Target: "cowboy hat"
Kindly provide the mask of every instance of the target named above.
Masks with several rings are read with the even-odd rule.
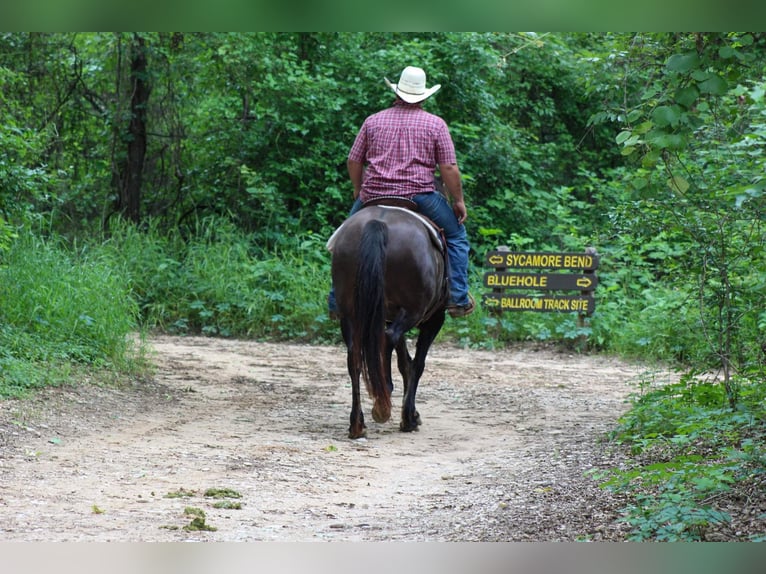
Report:
[[[440,84],[435,85],[426,90],[426,75],[423,69],[418,67],[408,66],[402,71],[398,84],[391,83],[386,77],[384,79],[388,87],[392,89],[402,100],[408,103],[418,103],[428,98],[441,88]]]

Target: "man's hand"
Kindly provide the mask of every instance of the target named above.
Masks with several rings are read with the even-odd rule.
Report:
[[[445,187],[452,200],[452,208],[458,220],[461,224],[467,219],[467,210],[465,205],[462,187],[462,183],[459,169],[457,165],[453,164],[439,164],[439,170]]]
[[[460,224],[463,224],[467,217],[467,210],[464,201],[454,201],[452,204],[452,208]]]

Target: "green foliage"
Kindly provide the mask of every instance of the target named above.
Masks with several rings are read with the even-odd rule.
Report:
[[[624,510],[623,520],[632,526],[631,540],[703,540],[709,526],[727,522],[732,518],[714,502],[737,485],[761,480],[766,470],[766,389],[760,379],[740,381],[741,399],[736,410],[727,409],[728,401],[724,387],[693,376],[686,376],[678,383],[658,386],[650,379],[643,380],[641,393],[635,396],[632,409],[621,418],[619,426],[610,435],[617,444],[624,445],[636,459],[635,465],[625,469],[614,469],[598,476],[603,487],[625,493],[633,500]]]
[[[3,216],[31,213],[36,203],[42,196],[42,190],[50,175],[39,163],[41,154],[48,140],[48,134],[45,130],[37,131],[29,126],[29,109],[20,109],[13,105],[13,94],[28,89],[25,76],[4,67],[0,59],[0,109],[3,109],[3,121],[0,125],[0,253],[7,248],[11,230]]]
[[[284,238],[280,246],[269,251],[257,247],[250,236],[235,227],[231,221],[223,218],[207,218],[197,222],[192,236],[186,240],[176,229],[164,234],[154,226],[142,233],[127,222],[113,226],[112,235],[103,247],[106,256],[130,278],[132,289],[140,307],[142,318],[146,325],[176,332],[237,337],[315,340],[338,340],[337,326],[327,318],[326,300],[329,289],[329,254],[323,246],[326,239],[309,232],[293,238]]]
[[[137,312],[124,276],[99,257],[86,251],[74,253],[55,242],[44,241],[25,232],[15,241],[4,257],[5,264],[0,269],[0,378],[0,396],[20,394],[29,388],[64,381],[73,364],[130,370],[136,357],[130,335],[136,330]]]
[[[3,253],[9,250],[12,242],[17,236],[13,229],[0,214],[0,265],[3,265]]]
[[[627,69],[645,69],[646,83],[627,92],[622,86],[614,101],[619,104],[612,114],[592,117],[593,122],[616,121],[620,127],[615,139],[629,163],[619,172],[624,189],[610,213],[614,227],[612,237],[604,237],[630,266],[651,264],[651,274],[641,273],[642,286],[631,284],[627,289],[639,295],[623,299],[648,301],[647,323],[654,323],[649,310],[661,317],[647,342],[667,356],[704,368],[721,368],[730,406],[735,406],[738,398],[734,375],[757,367],[761,361],[764,264],[763,189],[764,106],[761,57],[765,46],[763,36],[732,34],[638,35],[624,61],[616,64]],[[630,321],[631,338],[637,342],[647,339],[635,336],[637,321]],[[663,318],[670,328],[662,328]],[[684,337],[684,329],[694,335]]]

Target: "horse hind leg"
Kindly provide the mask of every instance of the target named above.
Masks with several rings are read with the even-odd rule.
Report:
[[[410,432],[418,429],[421,423],[420,416],[416,409],[412,415],[406,411],[408,391],[413,379],[414,371],[413,360],[408,349],[404,336],[396,347],[398,367],[403,379],[403,387],[404,391],[402,403],[402,409],[400,426],[400,430],[404,432]]]
[[[341,320],[341,329],[347,348],[347,367],[352,385],[352,407],[350,415],[349,438],[354,439],[360,438],[366,436],[366,428],[361,403],[360,381],[361,369],[356,363],[352,351],[352,345],[351,330],[347,320]]]
[[[385,347],[382,355],[385,374],[385,378],[388,390],[389,396],[392,394],[394,388],[391,368],[393,353],[396,348],[399,361],[399,346],[404,340],[405,327],[407,319],[407,315],[405,311],[401,310],[396,318],[385,330]],[[373,419],[379,423],[384,423],[390,420],[391,413],[390,406],[390,401],[387,407],[382,406],[381,402],[375,400],[373,405],[372,412]]]
[[[406,343],[406,339],[402,337],[396,347],[398,369],[403,379],[403,394],[406,395],[409,383],[412,376],[412,366],[413,362]]]
[[[396,349],[397,359],[397,367],[403,379],[404,389],[406,395],[408,383],[411,377],[412,367],[412,359],[409,353],[406,342],[406,333],[413,325],[406,311],[402,309],[395,320],[390,324],[386,330],[386,334],[388,342],[392,350]]]
[[[350,374],[352,382],[352,407],[350,415],[349,438],[354,439],[360,438],[366,436],[366,425],[364,420],[364,416],[361,405],[360,381],[359,383],[360,374],[358,370],[352,372],[350,366]]]
[[[401,432],[410,432],[418,430],[421,423],[421,419],[415,405],[416,396],[418,384],[424,370],[426,356],[431,346],[443,324],[445,317],[443,312],[434,315],[420,327],[415,356],[410,366],[410,376],[403,402],[400,428]]]

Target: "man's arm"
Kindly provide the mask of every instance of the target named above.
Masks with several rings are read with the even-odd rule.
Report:
[[[361,189],[364,163],[349,159],[347,162],[348,173],[353,186],[353,195],[354,199],[358,199]]]
[[[452,200],[452,207],[455,214],[461,224],[467,219],[467,210],[465,205],[459,168],[456,164],[439,164],[439,170],[444,184]]]

